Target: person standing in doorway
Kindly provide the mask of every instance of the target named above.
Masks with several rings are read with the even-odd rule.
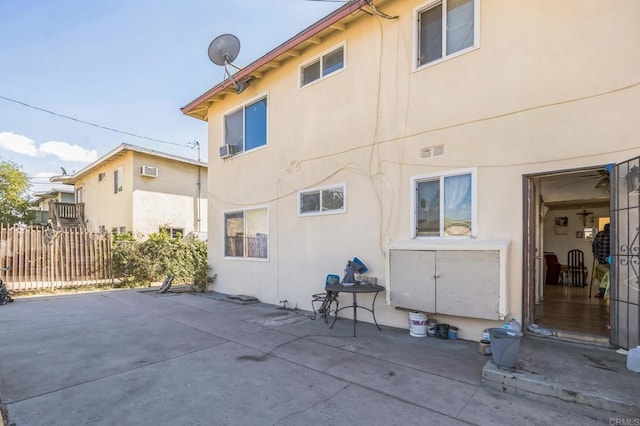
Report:
[[[610,254],[610,237],[609,224],[605,224],[604,229],[597,233],[592,244],[592,249],[594,257],[598,262],[597,271],[598,269],[599,283],[599,293],[594,296],[597,298],[604,298],[609,281],[609,267],[608,258]]]

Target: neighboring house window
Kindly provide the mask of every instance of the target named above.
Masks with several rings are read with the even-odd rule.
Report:
[[[76,195],[75,199],[76,203],[82,203],[84,202],[83,197],[83,189],[84,188],[80,187],[76,189]]]
[[[259,258],[266,259],[268,256],[268,208],[257,208],[228,212],[224,212],[224,231],[225,235],[224,244],[224,253],[226,257],[253,258]]]
[[[178,228],[160,227],[158,232],[163,232],[167,234],[169,237],[173,238],[177,238],[184,235],[184,229],[182,228]]]
[[[104,225],[100,225],[99,228],[99,233],[103,234],[106,233],[106,227]]]
[[[431,2],[417,10],[417,19],[418,55],[417,66],[419,67],[442,59],[475,46],[476,42],[477,10],[477,0],[442,0]]]
[[[412,223],[414,231],[414,237],[473,236],[476,232],[476,174],[475,170],[460,170],[441,175],[432,175],[412,177],[412,197],[414,212],[412,216]]]
[[[101,182],[105,180],[106,178],[106,172],[100,172],[98,176],[99,183],[100,182]]]
[[[114,171],[114,193],[118,193],[123,191],[123,169],[124,168],[120,167]]]
[[[345,61],[344,46],[341,46],[305,64],[300,67],[300,88],[310,83],[325,77],[335,72],[344,68]]]
[[[244,106],[237,110],[224,116],[224,139],[226,144],[235,146],[235,153],[245,152],[263,146],[267,145],[267,97]]]
[[[114,235],[122,234],[126,233],[126,227],[122,226],[124,227],[112,227],[111,232]]]
[[[321,188],[315,188],[298,192],[298,215],[314,215],[323,214],[344,213],[346,210],[346,184],[339,185]]]

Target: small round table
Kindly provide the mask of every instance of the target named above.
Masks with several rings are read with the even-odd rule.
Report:
[[[345,292],[353,294],[353,302],[351,306],[345,306],[336,310],[334,319],[330,327],[332,328],[338,317],[338,312],[344,309],[353,308],[353,336],[356,337],[357,311],[358,308],[366,310],[372,313],[374,322],[379,331],[382,331],[375,318],[375,301],[379,292],[384,291],[385,287],[379,285],[361,284],[363,285],[355,284],[350,286],[346,286],[341,284],[327,285],[324,290],[338,293]],[[357,304],[356,295],[359,293],[375,293],[372,303],[371,309]]]

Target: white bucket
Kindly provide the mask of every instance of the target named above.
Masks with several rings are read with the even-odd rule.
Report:
[[[427,315],[423,313],[414,312],[410,312],[409,315],[410,335],[414,337],[426,337],[427,333],[427,321],[428,323]]]

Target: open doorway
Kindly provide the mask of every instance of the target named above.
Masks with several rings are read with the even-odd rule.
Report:
[[[527,239],[529,246],[524,252],[533,260],[525,262],[525,276],[530,284],[525,286],[525,316],[527,325],[536,324],[539,328],[551,330],[556,335],[577,340],[605,343],[609,342],[610,302],[608,297],[599,297],[601,283],[604,288],[609,277],[607,264],[593,254],[593,240],[610,220],[610,179],[608,170],[604,165],[591,168],[555,172],[526,177],[528,206],[527,227],[530,231]]]

